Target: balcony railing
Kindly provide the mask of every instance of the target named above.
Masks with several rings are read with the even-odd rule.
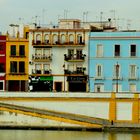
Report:
[[[131,57],[136,57],[136,52],[132,52],[130,53]]]
[[[37,55],[32,55],[32,60],[37,61],[45,61],[43,60],[51,61],[52,60],[52,56],[47,55],[43,54],[45,55],[35,54]]]
[[[77,55],[79,54],[70,55],[64,54],[64,57],[65,61],[69,61],[74,60],[84,61],[86,56],[85,54]]]
[[[32,69],[32,74],[52,74],[52,73],[51,69],[41,69],[35,70],[37,69]]]
[[[71,46],[78,45],[82,46],[85,45],[85,42],[77,42],[75,43],[74,41],[64,42],[58,41],[54,41],[50,42],[49,40],[41,42],[42,41],[34,41],[33,39],[32,44],[34,46],[38,45],[43,46],[57,46],[61,45],[62,46],[67,46],[65,45],[69,46],[70,45]]]
[[[85,75],[85,72],[86,68],[84,67],[79,69],[78,69],[74,71],[66,69],[64,70],[64,74],[70,74],[71,75],[72,74]]]
[[[11,72],[11,70],[9,74],[12,75],[26,75],[26,73],[24,72]]]

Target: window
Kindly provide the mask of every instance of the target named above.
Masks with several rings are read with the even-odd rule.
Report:
[[[75,36],[71,35],[69,37],[69,42],[70,44],[74,44],[74,37]]]
[[[71,59],[75,58],[74,57],[74,49],[69,49],[68,52],[68,57]]]
[[[25,45],[20,45],[19,48],[19,55],[21,56],[25,56]]]
[[[42,73],[41,68],[41,64],[36,64],[35,67],[36,74],[41,74]]]
[[[136,90],[136,84],[130,84],[129,87],[129,91],[131,92],[135,92]]]
[[[76,57],[77,59],[81,59],[82,57],[82,50],[76,50]]]
[[[3,91],[4,89],[4,82],[2,81],[0,81],[0,91]]]
[[[61,38],[61,42],[63,45],[66,41],[66,39],[65,35],[62,35]]]
[[[115,51],[114,55],[115,57],[119,57],[120,55],[120,45],[115,45],[115,47],[114,51]]]
[[[136,45],[131,45],[130,48],[130,56],[133,56],[131,57],[136,56]]]
[[[3,63],[0,63],[0,72],[5,72],[5,67]]]
[[[0,43],[0,51],[4,51],[4,44]]]
[[[10,72],[13,73],[17,73],[17,62],[15,61],[11,61],[10,64]]]
[[[120,76],[120,65],[116,64],[115,66],[114,64],[114,78],[119,78]]]
[[[82,35],[78,34],[80,35],[77,35],[77,42],[78,44],[82,44]]]
[[[96,76],[98,77],[102,77],[102,66],[101,65],[97,65],[96,68]]]
[[[16,56],[16,46],[15,45],[11,45],[11,53],[10,51],[11,56]]]
[[[41,35],[37,34],[39,35],[36,35],[36,42],[37,46],[39,44],[41,44]]]
[[[136,65],[130,65],[130,69],[129,67],[130,73],[129,74],[131,75],[129,75],[131,79],[135,79],[136,77]]]
[[[101,44],[97,44],[97,46],[96,50],[97,48],[96,52],[96,56],[99,57],[103,57],[103,45]]]
[[[94,91],[99,93],[100,92],[104,92],[104,84],[102,84],[98,83],[100,84],[95,84],[94,87]]]
[[[19,73],[24,73],[25,71],[25,63],[26,62],[22,61],[20,62],[19,63]]]

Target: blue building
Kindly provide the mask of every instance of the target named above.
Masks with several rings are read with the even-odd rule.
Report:
[[[90,36],[89,45],[89,88],[90,92],[113,92],[111,91],[118,92],[139,92],[140,90],[140,32],[91,32]]]

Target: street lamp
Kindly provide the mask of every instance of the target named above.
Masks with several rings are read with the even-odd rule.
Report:
[[[64,70],[64,93],[65,91],[65,62],[63,66]]]
[[[117,61],[116,70],[116,93],[118,93],[118,84],[119,72],[119,65]]]

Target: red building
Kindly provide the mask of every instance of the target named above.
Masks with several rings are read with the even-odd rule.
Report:
[[[5,76],[6,78],[6,36],[0,35],[0,91],[5,91],[6,83]]]

